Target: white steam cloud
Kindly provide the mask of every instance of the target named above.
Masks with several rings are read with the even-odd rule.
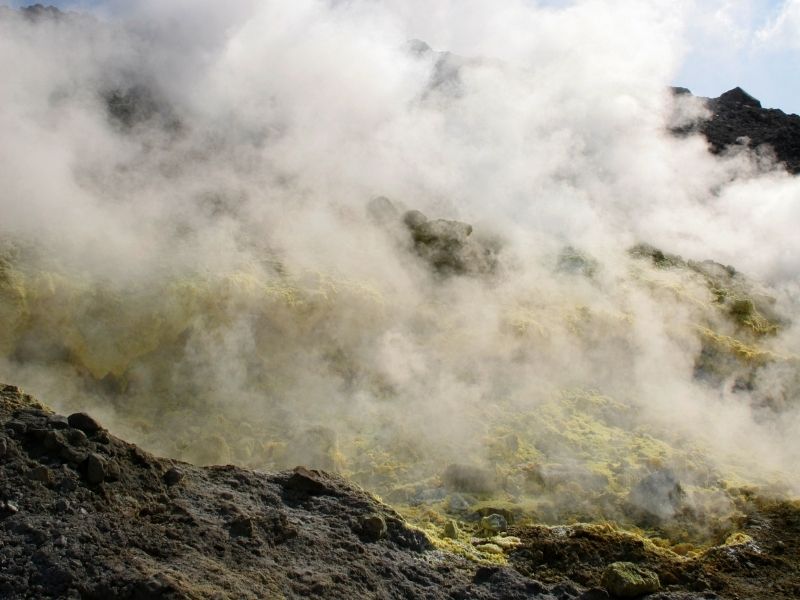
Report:
[[[9,10],[0,15],[0,228],[7,259],[0,315],[0,379],[21,385],[61,409],[91,408],[152,449],[198,461],[230,460],[270,468],[320,458],[383,490],[439,474],[448,463],[470,461],[516,472],[490,458],[498,433],[523,423],[537,441],[531,461],[593,464],[590,456],[622,431],[635,431],[642,444],[662,438],[726,473],[742,460],[798,491],[798,326],[784,318],[777,333],[743,340],[762,353],[748,385],[735,388],[731,373],[712,383],[697,378],[697,363],[710,339],[719,345],[741,338],[696,270],[659,268],[627,251],[639,242],[697,261],[713,259],[762,283],[777,315],[796,315],[800,298],[800,180],[783,172],[766,154],[741,151],[713,157],[700,135],[674,136],[668,126],[704,114],[692,99],[674,99],[667,88],[681,63],[691,3],[585,0],[564,6],[524,1],[164,1],[121,2],[111,18],[76,14],[30,19]],[[491,273],[440,275],[415,252],[401,218],[381,226],[366,206],[381,195],[398,207],[474,225],[472,238],[493,248],[498,266]],[[562,399],[602,398],[602,427],[582,430]],[[577,439],[547,428],[550,419],[583,432]],[[374,466],[383,463],[392,474],[381,479]]]

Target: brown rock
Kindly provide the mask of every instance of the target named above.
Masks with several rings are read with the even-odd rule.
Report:
[[[34,481],[38,481],[46,485],[51,485],[54,481],[54,477],[52,471],[48,468],[44,466],[38,466],[28,471],[28,478]]]
[[[237,537],[253,537],[255,534],[255,529],[253,521],[251,518],[244,515],[239,515],[231,523],[229,529],[231,535]]]
[[[182,471],[175,467],[173,467],[166,471],[163,477],[164,481],[168,486],[172,486],[177,484],[183,479],[184,475]]]
[[[65,436],[68,442],[73,445],[78,446],[84,446],[88,444],[88,438],[86,434],[82,430],[78,429],[71,429],[66,432]]]
[[[121,470],[119,464],[115,461],[111,460],[106,462],[106,472],[105,479],[109,481],[118,481],[121,475]]]
[[[102,457],[94,453],[90,453],[86,461],[86,479],[91,484],[98,484],[104,481],[106,474],[106,461]]]
[[[327,480],[328,478],[321,472],[314,470],[310,470],[302,466],[297,466],[285,485],[286,489],[311,495],[334,495],[335,491]]]
[[[87,452],[82,452],[66,445],[59,449],[59,457],[68,464],[75,465],[81,464],[87,457]]]
[[[385,537],[387,530],[387,526],[384,518],[377,513],[368,515],[362,518],[360,523],[361,531],[361,536],[367,541],[377,541]]]
[[[71,414],[68,418],[68,424],[74,428],[82,431],[88,435],[91,435],[103,429],[102,426],[92,417],[84,412]]]

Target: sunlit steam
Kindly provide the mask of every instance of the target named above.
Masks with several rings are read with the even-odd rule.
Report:
[[[72,14],[29,16],[0,11],[0,380],[21,385],[60,410],[89,409],[120,434],[159,453],[200,463],[230,462],[268,470],[301,464],[341,471],[395,503],[440,502],[450,493],[503,496],[546,520],[566,516],[665,521],[684,509],[725,514],[728,487],[753,483],[796,494],[799,486],[798,327],[800,182],[772,162],[768,152],[732,151],[714,157],[700,135],[677,136],[669,131],[709,116],[700,99],[670,93],[691,8],[671,2],[583,1],[556,8],[531,2],[299,1],[288,2],[129,2],[107,17]]]

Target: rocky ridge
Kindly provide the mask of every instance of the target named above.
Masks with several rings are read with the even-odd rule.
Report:
[[[703,98],[711,117],[688,126],[673,131],[679,134],[700,132],[708,139],[710,152],[718,154],[730,148],[743,145],[752,149],[767,147],[779,163],[783,164],[788,172],[797,175],[800,171],[800,116],[793,114],[786,114],[781,110],[762,107],[761,102],[738,86],[713,99]],[[678,96],[690,94],[690,90],[683,88],[673,88],[673,92]]]

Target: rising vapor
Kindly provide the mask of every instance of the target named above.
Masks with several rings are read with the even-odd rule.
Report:
[[[674,134],[711,115],[701,100],[668,89],[681,63],[691,3],[587,0],[557,7],[535,2],[430,1],[140,2],[119,3],[107,14],[0,12],[0,237],[0,380],[18,383],[61,411],[91,410],[128,438],[158,453],[198,463],[234,463],[267,470],[304,464],[338,470],[399,505],[434,502],[448,485],[468,495],[490,492],[529,506],[541,518],[630,518],[632,504],[661,519],[672,517],[674,482],[681,479],[696,511],[725,516],[731,511],[726,489],[744,485],[769,486],[776,493],[798,493],[800,456],[798,395],[800,256],[800,179],[785,172],[767,150],[741,147],[713,156],[701,134]]]

